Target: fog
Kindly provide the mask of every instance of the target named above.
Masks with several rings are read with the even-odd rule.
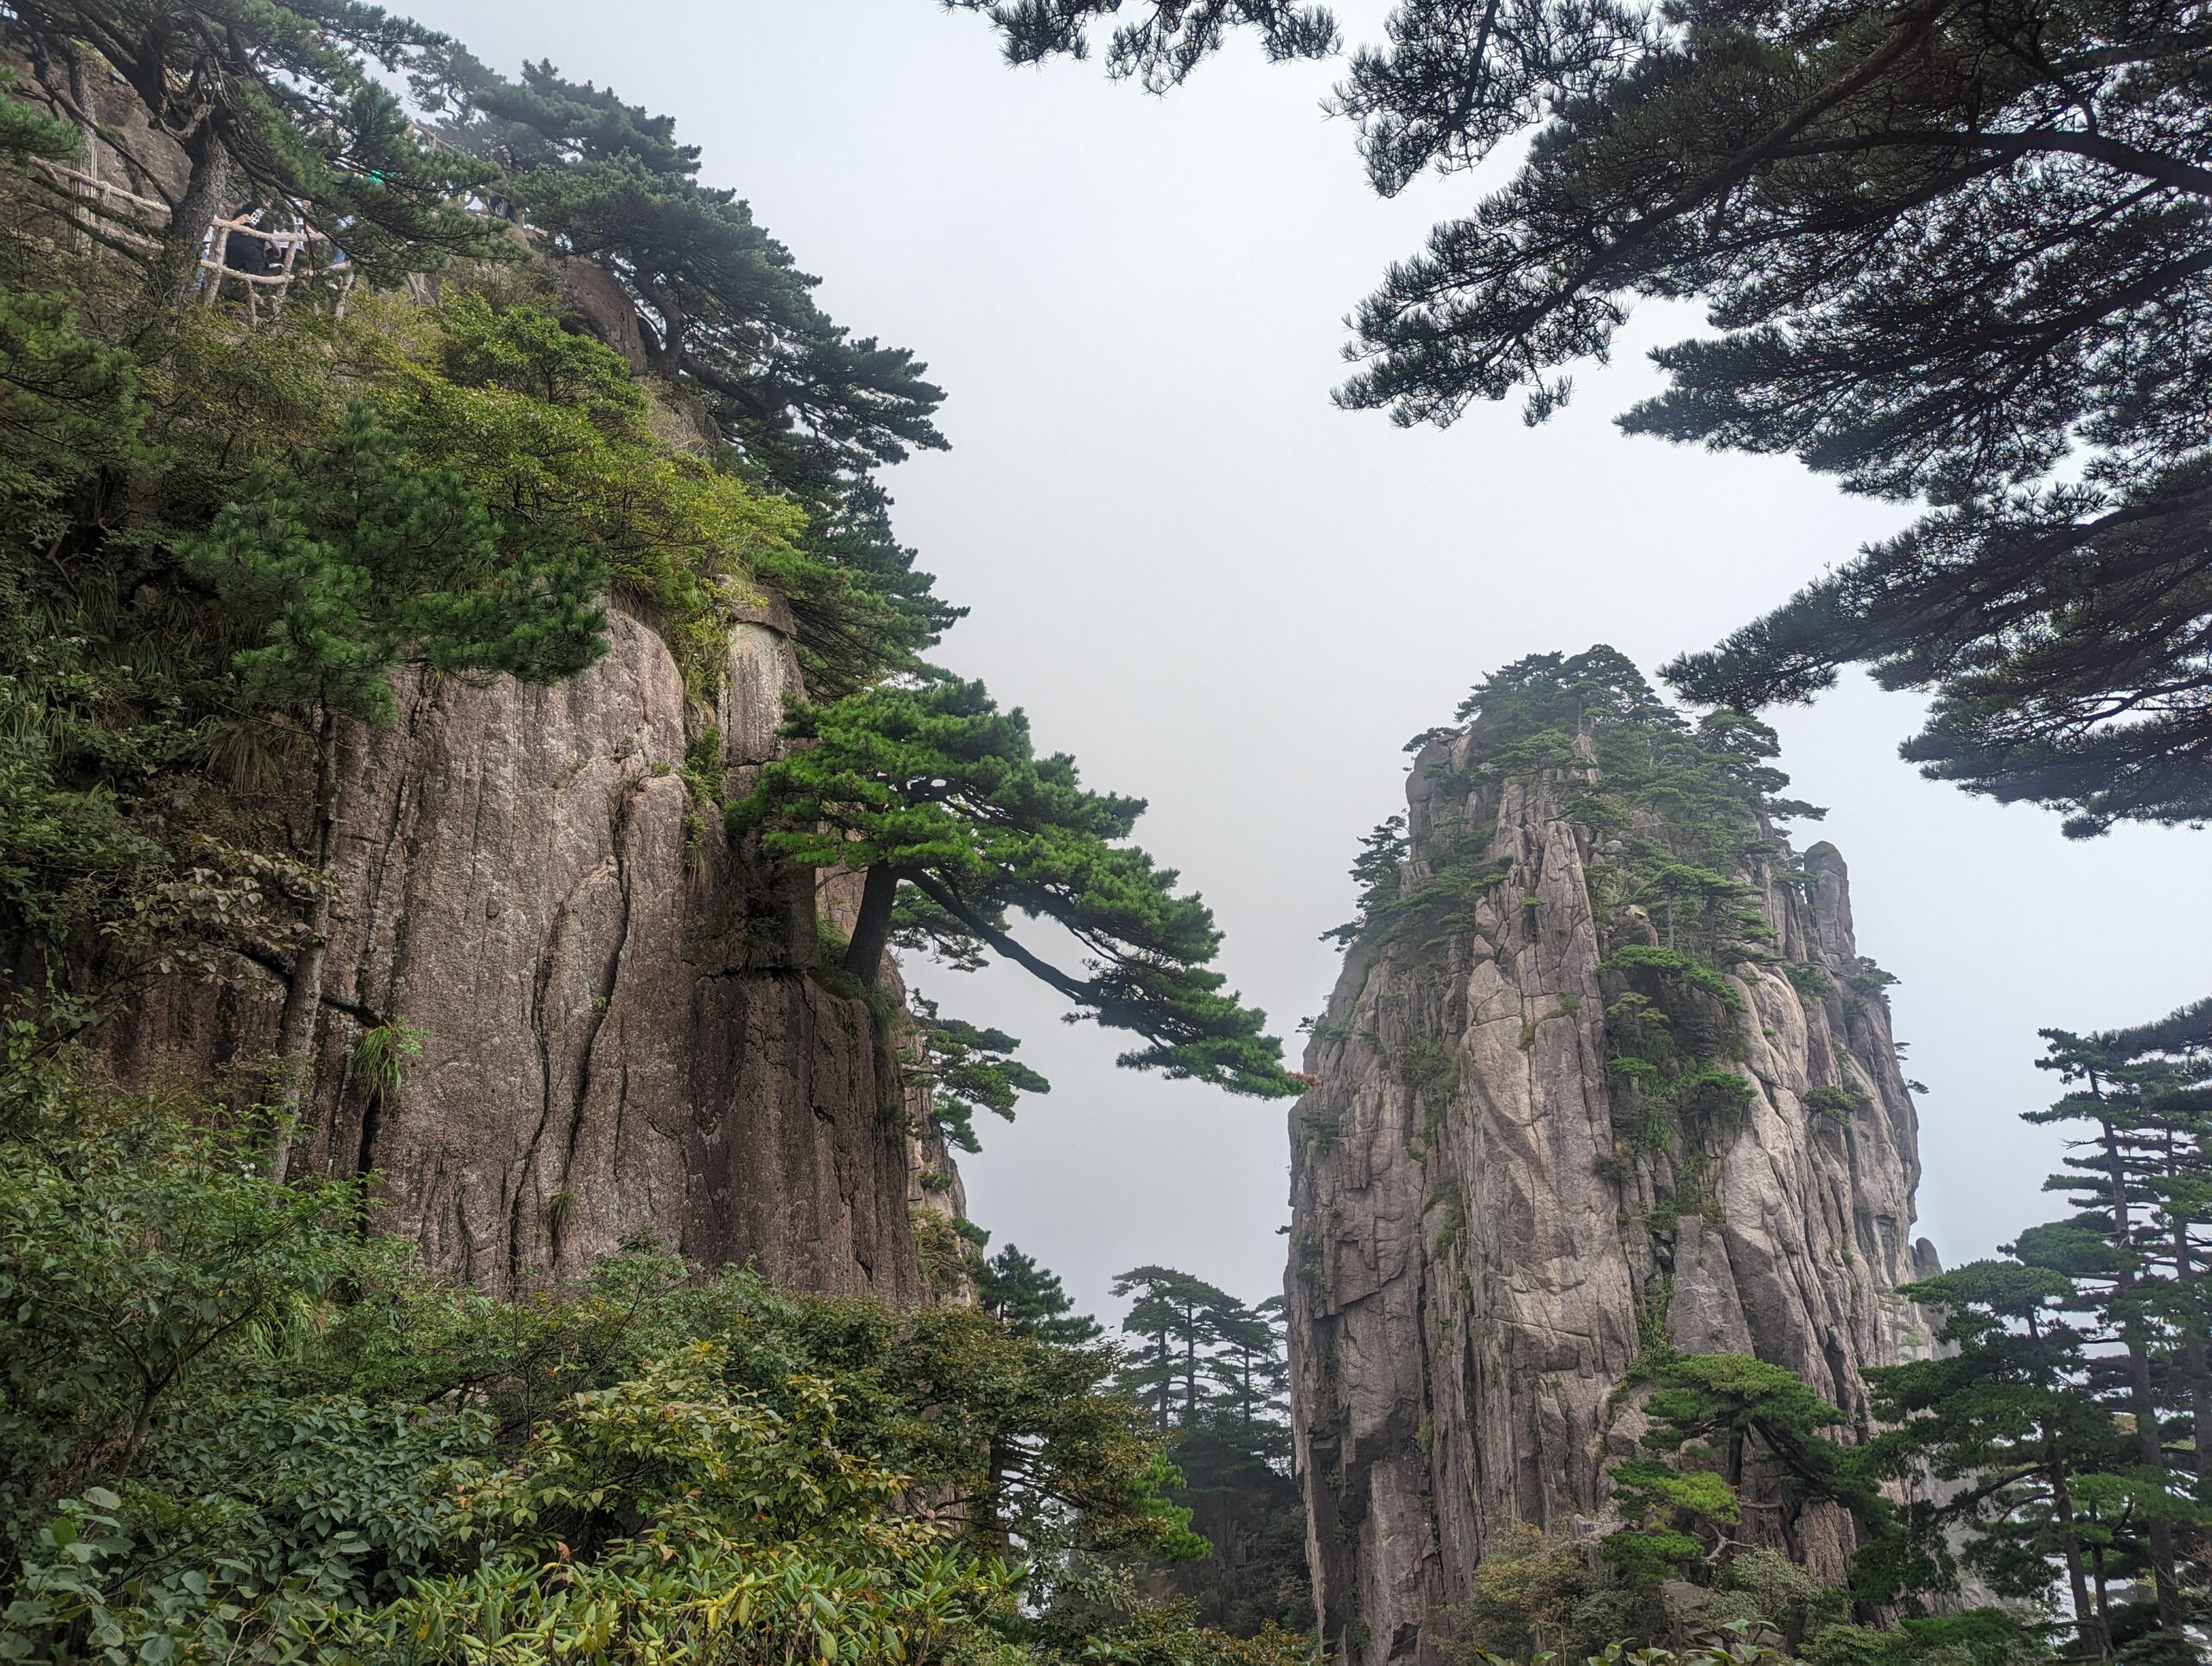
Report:
[[[1316,937],[1349,914],[1357,838],[1402,804],[1404,740],[1441,721],[1484,671],[1525,653],[1610,642],[1646,667],[1715,639],[1905,518],[1906,508],[1847,498],[1790,461],[1710,455],[1621,436],[1611,418],[1656,385],[1643,352],[1698,327],[1689,309],[1640,312],[1608,366],[1583,366],[1572,406],[1533,430],[1513,405],[1478,409],[1450,430],[1406,429],[1331,407],[1344,315],[1438,218],[1467,204],[1484,180],[1427,181],[1394,203],[1368,193],[1345,125],[1323,118],[1330,66],[1269,67],[1235,51],[1164,100],[1107,81],[1096,63],[1009,73],[982,23],[923,0],[641,0],[623,8],[574,0],[424,0],[413,10],[507,72],[539,57],[677,118],[710,183],[734,188],[811,273],[833,317],[921,353],[950,395],[941,423],[953,446],[893,472],[899,525],[950,597],[973,608],[938,657],[1030,713],[1041,747],[1075,754],[1089,784],[1148,798],[1140,840],[1205,896],[1228,932],[1224,969],[1296,1051],[1337,974],[1337,954]],[[1849,861],[1860,948],[1903,981],[1891,994],[1910,1075],[1923,1082],[1922,1230],[1950,1263],[1985,1253],[2057,1207],[2038,1193],[2063,1136],[2016,1121],[2058,1090],[2033,1064],[2039,1026],[2088,1029],[2158,1016],[2212,987],[2198,934],[2212,897],[2202,835],[2139,830],[2070,844],[2047,813],[1994,805],[1922,780],[1894,755],[1918,704],[1856,681],[1809,709],[1777,715],[1794,793],[1831,807],[1818,828]],[[1116,1070],[1113,1035],[1064,1025],[1050,993],[1010,969],[966,976],[920,966],[909,976],[950,1013],[1012,1029],[1055,1086],[1009,1127],[984,1117],[982,1154],[963,1160],[973,1218],[1061,1272],[1081,1304],[1109,1318],[1111,1276],[1139,1262],[1174,1263],[1255,1300],[1281,1288],[1287,1205],[1287,1108]],[[1373,38],[1382,5],[1340,7],[1356,38]]]

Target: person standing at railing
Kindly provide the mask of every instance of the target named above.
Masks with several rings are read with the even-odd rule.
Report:
[[[237,213],[228,217],[232,226],[224,230],[225,245],[221,264],[227,269],[251,275],[259,275],[266,270],[265,241],[251,235],[245,228],[257,225],[263,211],[251,204],[243,206]]]

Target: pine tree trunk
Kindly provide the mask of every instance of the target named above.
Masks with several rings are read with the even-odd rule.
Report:
[[[67,52],[70,99],[83,140],[82,169],[92,182],[92,208],[74,211],[72,216],[83,228],[74,240],[78,253],[90,253],[96,245],[86,221],[98,219],[103,202],[98,187],[103,179],[102,147],[96,124],[95,74],[84,51],[72,48]]]
[[[2163,1485],[2167,1472],[2148,1358],[2139,1319],[2130,1316],[2122,1321],[2123,1339],[2129,1364],[2129,1384],[2140,1460]],[[2175,1575],[2171,1525],[2160,1518],[2148,1523],[2147,1537],[2161,1630],[2177,1631],[2182,1624],[2181,1605]],[[2133,1243],[2123,1165],[2113,1129],[2109,1122],[2102,1124],[2110,1184],[2113,1245],[2124,1256],[2133,1254]],[[2122,1273],[2115,1281],[2115,1294],[2123,1300],[2132,1295],[2137,1284],[2133,1273]]]
[[[83,50],[73,50],[69,54],[70,95],[81,122],[85,170],[96,184],[104,179],[102,143],[97,131],[97,75]]]
[[[2167,1472],[2153,1392],[2149,1362],[2139,1325],[2129,1325],[2126,1343],[2140,1461],[2163,1483]],[[2161,1629],[2177,1631],[2183,1622],[2174,1567],[2173,1536],[2170,1522],[2156,1518],[2148,1523],[2147,1537]]]
[[[317,729],[317,778],[313,829],[313,862],[315,886],[309,903],[307,934],[296,958],[280,1023],[278,1053],[282,1078],[276,1141],[269,1166],[271,1184],[285,1185],[312,1063],[321,1000],[323,972],[328,942],[333,884],[332,872],[340,790],[336,715],[326,710]]]
[[[1194,1420],[1196,1400],[1196,1317],[1194,1310],[1185,1310],[1185,1316],[1184,1403],[1184,1420],[1186,1427]]]
[[[2200,1485],[2212,1480],[2212,1381],[2208,1381],[2208,1354],[2204,1319],[2196,1287],[2200,1281],[2194,1262],[2186,1218],[2177,1218],[2174,1233],[2174,1257],[2182,1300],[2180,1303],[2183,1371],[2188,1382],[2193,1428],[2194,1470]]]
[[[185,192],[171,215],[159,277],[163,289],[174,302],[188,295],[199,274],[201,246],[214,219],[221,213],[229,187],[229,156],[211,121],[184,144],[192,167]],[[213,256],[219,265],[224,251],[218,248]]]
[[[2193,1466],[2200,1504],[2212,1497],[2212,1383],[2208,1383],[2204,1319],[2196,1287],[2199,1281],[2189,1236],[2189,1222],[2185,1215],[2177,1212],[2173,1249],[2177,1280],[2182,1298],[2179,1305],[2183,1369],[2189,1388]],[[2212,1535],[2199,1532],[2199,1558],[2212,1555]]]
[[[2059,1459],[2053,1443],[2047,1437],[2045,1444],[2046,1462],[2050,1465],[2054,1515],[2061,1526],[2070,1598],[2083,1650],[2100,1660],[2110,1653],[2108,1637],[2100,1610],[2092,1605],[2078,1534],[2075,1530],[2072,1507],[2063,1466]]]
[[[871,990],[877,986],[891,931],[893,906],[901,876],[898,869],[880,862],[868,868],[861,899],[843,967]]]
[[[983,1502],[983,1518],[978,1524],[982,1532],[1005,1549],[1011,1549],[1010,1530],[1003,1507],[1014,1456],[1010,1440],[1003,1433],[994,1432],[988,1443],[987,1466],[987,1495]]]

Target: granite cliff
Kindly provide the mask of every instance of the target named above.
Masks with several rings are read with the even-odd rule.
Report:
[[[391,726],[350,731],[324,1008],[296,1165],[340,1175],[376,1173],[387,1229],[417,1240],[430,1269],[502,1294],[577,1275],[633,1234],[651,1237],[704,1265],[748,1264],[804,1288],[919,1300],[927,1292],[913,1217],[957,1207],[957,1184],[870,1005],[821,977],[816,874],[780,868],[725,842],[710,793],[741,790],[747,770],[772,756],[784,695],[799,684],[788,614],[772,601],[733,626],[712,710],[688,710],[685,679],[658,633],[617,611],[602,660],[556,687],[405,674]],[[244,966],[230,983],[169,980],[141,1006],[117,1038],[118,1065],[141,1080],[178,1068],[200,1073],[270,1051],[281,989]],[[397,1022],[415,1033],[421,1052],[395,1074],[365,1067],[364,1033]]]
[[[1933,1263],[1913,1239],[1916,1116],[1897,1065],[1881,974],[1856,948],[1844,860],[1825,843],[1796,855],[1775,832],[1770,735],[1737,719],[1690,727],[1663,707],[1617,654],[1522,661],[1476,691],[1463,726],[1424,736],[1410,775],[1403,837],[1385,826],[1363,866],[1370,889],[1341,977],[1306,1056],[1317,1084],[1292,1112],[1294,1213],[1287,1283],[1296,1450],[1309,1511],[1310,1552],[1331,1658],[1361,1663],[1440,1661],[1475,1567],[1519,1523],[1586,1542],[1611,1525],[1608,1464],[1638,1452],[1637,1363],[1649,1347],[1751,1354],[1796,1372],[1854,1419],[1866,1404],[1861,1371],[1927,1346],[1920,1315],[1890,1292]],[[1745,1476],[1745,1537],[1840,1578],[1853,1524],[1834,1506],[1796,1507],[1777,1482]]]

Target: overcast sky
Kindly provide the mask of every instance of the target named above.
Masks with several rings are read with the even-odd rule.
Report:
[[[1404,739],[1441,721],[1484,672],[1522,654],[1610,642],[1646,667],[1712,641],[1907,517],[1900,508],[1847,498],[1790,461],[1713,455],[1620,436],[1610,418],[1656,384],[1643,353],[1697,327],[1686,309],[1639,314],[1611,367],[1584,367],[1572,407],[1532,431],[1512,406],[1480,409],[1451,430],[1405,430],[1330,406],[1344,313],[1480,181],[1431,181],[1389,204],[1367,192],[1344,125],[1322,117],[1331,66],[1269,68],[1240,50],[1163,100],[1106,81],[1095,64],[1007,72],[982,23],[923,0],[418,0],[413,10],[507,72],[539,57],[676,118],[713,184],[734,188],[813,274],[834,318],[920,353],[950,396],[941,420],[953,447],[895,471],[899,524],[949,596],[972,607],[939,658],[1030,712],[1041,747],[1073,752],[1090,784],[1148,798],[1140,839],[1205,895],[1227,931],[1226,970],[1285,1036],[1325,1002],[1338,958],[1316,936],[1348,915],[1357,838],[1402,804]],[[1923,1081],[1922,1230],[1955,1264],[2052,1212],[2038,1190],[2060,1136],[2015,1120],[2057,1091],[2032,1065],[2039,1026],[2093,1028],[2151,1018],[2208,992],[2206,836],[2139,830],[2069,844],[2047,814],[1971,800],[1897,761],[1917,705],[1856,683],[1808,710],[1779,714],[1786,766],[1850,864],[1860,948],[1903,980],[1891,996],[1910,1074]],[[1062,1026],[1050,994],[1011,970],[964,978],[921,968],[914,979],[949,1012],[1014,1029],[1056,1087],[963,1163],[973,1218],[1061,1272],[1082,1303],[1109,1318],[1111,1276],[1147,1261],[1174,1263],[1255,1300],[1281,1288],[1287,1161],[1285,1108],[1115,1071],[1110,1035]],[[1341,6],[1355,38],[1374,38],[1382,3]]]

